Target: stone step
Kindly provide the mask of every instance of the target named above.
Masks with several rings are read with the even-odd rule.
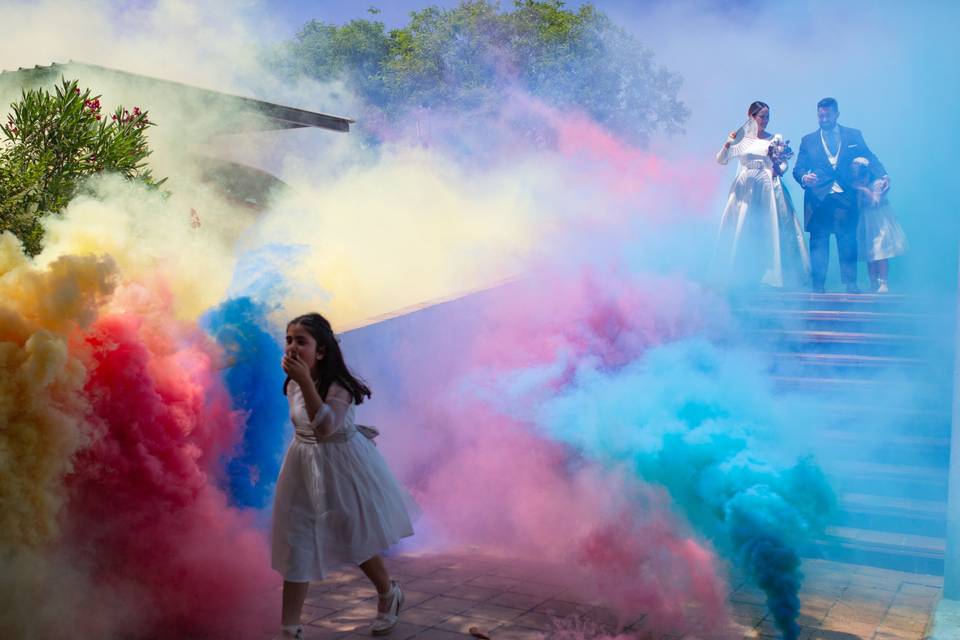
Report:
[[[798,361],[817,366],[840,366],[865,369],[871,371],[876,370],[910,368],[923,365],[928,362],[922,358],[910,357],[870,356],[850,354],[825,354],[784,351],[780,352],[770,352],[766,354],[769,359],[775,361],[781,360]]]
[[[732,311],[743,329],[739,338],[767,352],[774,389],[810,405],[810,443],[839,500],[827,532],[810,546],[809,555],[845,562],[924,573],[942,574],[944,562],[952,393],[954,336],[956,331],[954,301],[903,295],[861,295],[766,291],[731,300]]]
[[[818,429],[849,432],[865,439],[868,443],[881,437],[912,436],[922,438],[943,439],[950,441],[951,425],[948,409],[936,412],[913,411],[895,404],[888,407],[880,407],[875,404],[871,406],[863,405],[858,412],[857,408],[838,410],[832,410],[820,406],[815,414],[818,424],[814,425]]]
[[[869,433],[853,430],[828,429],[817,429],[816,434],[822,450],[829,451],[829,458],[840,462],[855,462],[872,461],[884,464],[937,468],[942,468],[945,473],[949,465],[950,445],[949,433],[939,436],[929,436],[891,432]]]
[[[837,510],[831,520],[832,526],[849,527],[867,530],[916,535],[938,538],[946,538],[946,505],[943,501],[901,497],[881,496],[857,493],[848,493],[839,496]]]
[[[777,328],[801,330],[830,330],[884,333],[903,335],[939,333],[939,318],[933,314],[847,310],[832,310],[750,307],[736,309],[736,313],[746,320],[748,326],[758,328]]]
[[[911,405],[907,406],[899,405],[892,406],[866,405],[847,402],[845,398],[832,398],[824,401],[819,407],[823,415],[834,415],[843,419],[844,423],[854,423],[857,418],[874,421],[884,419],[889,422],[906,423],[913,425],[932,425],[938,428],[945,428],[948,434],[952,418],[951,408]]]
[[[941,339],[923,335],[916,335],[830,330],[765,329],[761,328],[748,331],[744,337],[758,346],[773,347],[777,351],[790,351],[806,353],[877,356],[882,357],[921,357],[934,355]]]
[[[852,527],[835,526],[828,527],[824,534],[812,542],[805,551],[805,555],[831,560],[924,574],[942,575],[944,566],[945,540],[941,537],[876,531]]]
[[[767,357],[771,364],[770,371],[775,375],[813,377],[817,378],[830,377],[843,377],[849,379],[875,380],[879,377],[891,374],[913,375],[930,366],[928,361],[922,358],[912,357],[875,356],[855,354],[810,353],[781,351],[768,353]]]
[[[948,474],[946,467],[912,464],[899,464],[895,463],[857,460],[839,460],[821,459],[820,463],[833,487],[844,492],[893,497],[945,501],[947,497]]]
[[[919,405],[929,409],[937,409],[948,410],[952,399],[942,388],[929,384],[925,384],[915,377],[912,381],[900,377],[876,378],[872,379],[840,377],[820,377],[772,375],[771,379],[775,390],[782,393],[801,394],[807,397],[810,402],[821,400],[842,399],[860,406],[867,405],[875,405],[881,408],[892,406],[910,406]]]
[[[785,309],[869,311],[898,313],[926,313],[939,314],[949,307],[942,298],[914,296],[896,294],[875,294],[865,293],[857,294],[837,293],[815,294],[804,292],[759,292],[731,297],[731,307],[735,309],[752,307]]]

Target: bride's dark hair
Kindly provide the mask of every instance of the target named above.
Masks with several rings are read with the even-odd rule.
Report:
[[[309,313],[295,318],[288,323],[288,328],[293,325],[300,325],[315,339],[317,346],[325,348],[324,357],[318,364],[317,377],[314,381],[320,397],[324,399],[332,384],[336,382],[345,387],[352,396],[355,404],[360,405],[366,397],[371,397],[371,392],[365,383],[350,372],[345,362],[337,340],[329,322],[318,313]],[[288,376],[283,383],[283,390],[284,396],[290,378]]]
[[[755,101],[748,107],[748,115],[752,117],[756,115],[761,110],[765,108],[769,109],[769,105],[761,101]]]

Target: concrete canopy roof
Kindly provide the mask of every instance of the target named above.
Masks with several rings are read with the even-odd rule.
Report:
[[[312,127],[347,133],[354,120],[347,118],[224,93],[185,84],[79,62],[71,61],[63,64],[58,63],[30,68],[21,68],[15,71],[0,71],[0,84],[10,83],[25,88],[30,88],[59,81],[61,77],[69,79],[79,78],[83,84],[85,77],[109,78],[146,94],[161,93],[167,96],[174,95],[186,101],[234,114],[222,133],[239,133],[244,131],[273,130]]]

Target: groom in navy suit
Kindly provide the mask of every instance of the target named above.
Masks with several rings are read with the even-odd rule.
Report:
[[[857,282],[857,226],[859,217],[853,169],[853,158],[863,157],[868,160],[873,174],[880,176],[889,184],[889,179],[883,166],[866,144],[860,130],[837,125],[839,114],[837,100],[825,97],[816,105],[820,129],[802,138],[793,176],[804,187],[804,229],[810,233],[810,250],[812,291],[823,294],[830,249],[830,235],[835,233],[837,240],[841,277],[848,293],[859,293]]]

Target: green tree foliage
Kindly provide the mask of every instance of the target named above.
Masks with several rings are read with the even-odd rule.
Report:
[[[151,125],[146,112],[135,107],[132,112],[119,107],[108,119],[101,113],[100,96],[91,95],[90,89],[81,91],[77,81],[64,80],[52,93],[44,89],[24,90],[19,101],[12,104],[5,123],[0,128],[0,231],[11,231],[19,238],[28,254],[35,255],[42,249],[42,218],[61,211],[82,189],[86,178],[104,172],[116,173],[156,189],[165,180],[155,180],[146,162],[151,152],[144,132]]]
[[[655,64],[652,52],[589,3],[572,12],[559,0],[517,0],[511,11],[501,11],[497,3],[486,0],[466,0],[452,10],[432,7],[412,13],[409,25],[388,32],[380,21],[355,20],[341,26],[311,20],[275,54],[273,62],[278,69],[291,76],[302,75],[321,80],[341,79],[369,103],[382,109],[388,118],[400,118],[411,108],[466,110],[495,110],[507,90],[517,86],[555,106],[583,111],[600,123],[633,142],[643,144],[657,131],[679,132],[690,113],[678,96],[682,78]]]

